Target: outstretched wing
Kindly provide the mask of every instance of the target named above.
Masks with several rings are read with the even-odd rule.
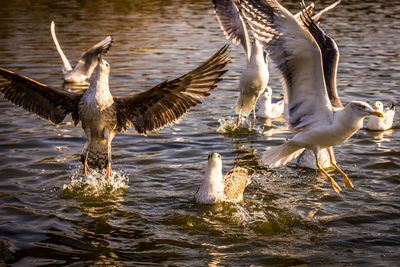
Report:
[[[245,51],[249,61],[251,52],[251,47],[248,33],[247,28],[236,7],[232,0],[213,0],[216,16],[219,23],[226,37],[232,41],[236,45],[241,45]]]
[[[78,116],[77,111],[79,100],[81,95],[62,90],[58,90],[45,85],[19,74],[0,68],[0,91],[4,97],[14,104],[38,115],[56,124],[60,123],[63,121],[67,114],[72,113],[72,117],[75,124],[78,122]]]
[[[238,0],[242,8],[242,13],[253,31],[254,35],[258,39],[274,62],[282,76],[282,81],[285,94],[285,102],[288,106],[289,123],[294,127],[298,129],[321,123],[328,123],[332,121],[333,115],[332,108],[326,91],[320,50],[310,33],[301,26],[292,14],[283,7],[276,0]]]
[[[324,31],[314,21],[308,13],[304,12],[300,18],[317,43],[321,51],[322,56],[324,76],[327,90],[328,96],[333,107],[339,108],[343,107],[343,106],[337,94],[336,79],[338,62],[339,60],[339,51],[334,39],[324,33]],[[301,2],[303,9],[304,7],[304,2]]]
[[[315,21],[318,21],[320,19],[321,15],[337,6],[339,3],[340,5],[341,0],[335,0],[332,4],[322,10],[313,16],[312,15],[312,19]]]
[[[86,77],[90,77],[92,73],[97,65],[98,61],[97,57],[100,55],[105,55],[111,46],[113,40],[111,36],[108,36],[100,42],[96,44],[84,53],[81,57],[73,70],[75,74],[85,75]]]
[[[118,131],[128,128],[131,122],[138,133],[146,135],[150,131],[161,128],[176,121],[192,107],[202,103],[198,98],[203,98],[209,95],[209,91],[215,88],[217,83],[223,79],[219,78],[227,71],[223,69],[230,60],[226,60],[230,52],[226,52],[229,46],[225,45],[207,61],[195,69],[180,77],[171,81],[166,81],[144,92],[132,96],[124,97],[114,97],[114,104],[117,111],[118,121]]]

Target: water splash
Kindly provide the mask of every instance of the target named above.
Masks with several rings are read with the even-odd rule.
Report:
[[[252,128],[248,120],[244,120],[239,126],[236,126],[236,122],[235,119],[229,116],[230,117],[224,118],[220,118],[218,121],[220,125],[217,130],[218,133],[225,134],[240,134],[249,133],[253,131],[256,132],[262,133],[263,129],[263,128],[255,124]]]
[[[74,174],[71,178],[71,183],[63,185],[63,196],[73,198],[78,197],[87,200],[93,200],[102,198],[106,198],[108,199],[116,197],[123,193],[127,191],[129,181],[128,176],[120,171],[113,171],[113,175],[111,177],[107,177],[104,172],[99,172],[95,170],[91,170],[87,176],[83,176],[83,175],[79,173]]]

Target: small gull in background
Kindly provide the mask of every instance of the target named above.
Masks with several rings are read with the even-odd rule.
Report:
[[[64,76],[64,80],[70,83],[85,84],[89,84],[89,79],[97,65],[98,61],[97,57],[100,55],[105,55],[109,49],[111,45],[113,40],[111,36],[106,37],[105,39],[98,43],[93,46],[84,53],[81,56],[78,62],[73,69],[68,59],[65,55],[60,46],[55,33],[55,24],[52,20],[50,30],[51,28],[51,33],[54,43],[63,63],[62,71]]]
[[[258,101],[259,107],[256,114],[258,118],[274,119],[282,116],[284,111],[284,99],[276,101],[278,102],[272,103],[272,89],[268,86],[267,86],[265,91],[261,96]]]
[[[382,102],[378,101],[373,104],[373,105],[376,109],[377,110],[383,113],[384,117],[382,118],[373,116],[369,116],[368,119],[367,126],[366,124],[366,129],[371,130],[387,130],[391,128],[393,124],[393,121],[395,113],[395,106],[392,102],[392,104],[388,109],[384,110],[384,107]]]

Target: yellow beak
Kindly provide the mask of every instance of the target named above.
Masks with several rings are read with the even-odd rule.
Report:
[[[383,118],[384,116],[382,112],[378,111],[373,111],[369,114],[371,115],[375,115],[375,116]]]

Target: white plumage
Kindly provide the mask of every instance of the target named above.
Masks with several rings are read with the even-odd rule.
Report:
[[[242,71],[239,82],[239,88],[240,94],[235,109],[236,114],[238,114],[237,126],[239,126],[241,116],[248,116],[253,110],[253,117],[251,124],[253,127],[256,117],[255,106],[258,98],[264,91],[269,79],[268,63],[262,47],[256,39],[254,39],[250,46],[250,41],[246,26],[240,15],[236,6],[231,0],[213,0],[215,7],[216,16],[221,28],[228,39],[231,39],[236,45],[242,45],[247,57],[247,61],[246,68]]]
[[[265,91],[261,96],[259,99],[259,107],[256,113],[257,117],[271,119],[277,118],[282,116],[284,111],[284,101],[280,100],[274,103],[272,103],[272,90],[268,85]]]
[[[392,103],[391,107],[385,110],[384,109],[383,103],[379,101],[378,101],[373,105],[378,111],[382,112],[384,117],[382,118],[374,116],[369,116],[368,118],[368,122],[366,128],[369,130],[387,130],[391,128],[393,124],[393,121],[395,113],[395,107]]]
[[[382,116],[382,113],[373,110],[366,102],[354,101],[342,108],[334,108],[328,95],[324,77],[321,51],[312,35],[296,20],[294,16],[276,1],[272,0],[240,0],[244,17],[249,24],[255,36],[263,46],[281,73],[284,91],[285,102],[288,106],[288,120],[290,124],[298,133],[289,141],[279,146],[271,148],[264,153],[262,160],[270,167],[282,166],[301,154],[304,149],[311,149],[316,157],[316,166],[328,177],[336,193],[342,190],[332,178],[319,164],[318,156],[320,149],[327,148],[331,157],[331,164],[342,174],[344,186],[354,187],[346,174],[335,164],[331,147],[342,143],[352,136],[362,125],[363,118],[369,115]]]
[[[195,195],[196,202],[202,204],[212,204],[226,201],[229,202],[240,202],[243,198],[243,193],[247,185],[250,184],[249,170],[241,167],[235,167],[230,171],[224,175],[222,173],[222,161],[221,156],[217,153],[210,153],[208,157],[208,161],[203,181]]]
[[[73,69],[68,59],[65,55],[60,46],[55,33],[55,24],[52,20],[50,30],[51,28],[51,33],[54,43],[63,63],[62,71],[64,75],[64,80],[67,82],[81,84],[87,84],[90,82],[88,80],[92,74],[97,65],[98,61],[97,57],[100,55],[105,55],[109,49],[112,43],[112,37],[108,36],[100,42],[96,44],[82,54],[75,67]]]

